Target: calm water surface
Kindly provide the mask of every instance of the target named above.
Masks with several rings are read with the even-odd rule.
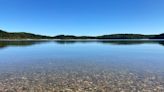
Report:
[[[102,41],[0,41],[0,92],[164,92],[164,41],[109,41]]]

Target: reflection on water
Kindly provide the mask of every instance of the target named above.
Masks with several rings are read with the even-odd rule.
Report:
[[[159,44],[163,46],[164,46],[164,42],[163,40],[159,41],[161,40],[155,41],[150,41],[152,40],[148,41],[150,40],[145,41],[144,39],[144,41],[140,40],[132,41],[134,40],[130,41],[132,40],[127,41],[129,40],[120,40],[122,41],[118,40],[78,40],[80,41],[72,40],[56,40],[52,41],[54,40],[42,41],[36,40],[38,41],[0,41],[0,48],[2,48],[10,46],[21,46],[19,47],[24,46],[28,46],[42,43],[49,42],[54,42],[58,44],[67,44],[82,43],[96,43],[94,42],[106,44],[117,45],[132,45],[147,44]]]
[[[0,41],[0,48],[6,48],[4,47],[13,46],[11,47],[16,46],[21,46],[19,47],[23,46],[21,47],[25,46],[28,46],[37,44],[42,43],[47,41]]]
[[[0,41],[0,92],[164,92],[164,46],[164,41],[131,41],[99,40],[83,40],[79,41],[71,40],[68,41],[64,40],[53,40],[49,41]]]

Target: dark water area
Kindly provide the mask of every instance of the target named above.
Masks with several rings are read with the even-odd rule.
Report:
[[[0,41],[0,92],[164,92],[164,41],[160,40],[156,41],[144,40],[145,41],[139,40],[101,40],[52,40],[48,41]]]

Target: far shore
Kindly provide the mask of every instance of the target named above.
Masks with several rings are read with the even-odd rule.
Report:
[[[0,41],[164,41],[164,39],[0,39]]]

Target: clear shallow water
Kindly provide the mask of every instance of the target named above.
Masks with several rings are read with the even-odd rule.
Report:
[[[105,41],[0,41],[0,92],[49,92],[163,92],[164,90],[164,41]]]

